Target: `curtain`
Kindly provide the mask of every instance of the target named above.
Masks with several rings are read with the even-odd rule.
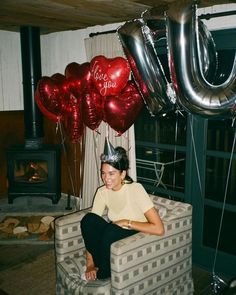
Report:
[[[136,163],[135,148],[134,127],[132,126],[124,133],[120,136],[117,136],[117,132],[111,128],[104,122],[102,122],[99,127],[97,132],[86,127],[85,142],[85,149],[84,170],[82,194],[81,209],[89,207],[92,205],[93,198],[97,188],[102,185],[100,177],[100,156],[104,150],[105,137],[108,136],[110,141],[114,147],[121,146],[125,148],[128,152],[130,164],[130,168],[128,172],[131,177],[136,181]],[[94,56],[103,55],[108,58],[113,58],[119,56],[124,56],[123,50],[119,41],[117,34],[113,33],[107,34],[95,35],[94,37],[85,39],[85,43],[87,58],[89,62]]]

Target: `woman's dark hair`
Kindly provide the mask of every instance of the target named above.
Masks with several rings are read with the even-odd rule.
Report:
[[[116,151],[119,156],[120,154],[120,159],[117,161],[107,161],[102,163],[106,163],[110,165],[116,169],[120,171],[126,171],[126,176],[124,180],[127,183],[132,183],[133,181],[131,177],[129,175],[128,177],[129,161],[126,150],[123,147],[119,146],[115,148],[115,152]]]

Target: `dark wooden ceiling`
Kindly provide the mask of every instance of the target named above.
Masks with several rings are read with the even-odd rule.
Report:
[[[136,18],[140,18],[141,14],[146,10],[155,7],[155,12],[161,15],[175,2],[179,2],[183,0],[98,0],[0,0],[0,30],[15,31],[19,31],[20,26],[33,26],[40,27],[41,34],[45,34],[60,31],[80,29],[92,26],[109,24],[131,20]],[[212,5],[228,3],[235,3],[235,1],[221,0],[199,0],[199,7],[212,6]]]

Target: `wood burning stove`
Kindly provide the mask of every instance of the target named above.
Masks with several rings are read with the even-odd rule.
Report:
[[[23,146],[13,146],[7,150],[8,196],[8,202],[12,203],[15,198],[22,196],[36,197],[41,196],[46,197],[51,199],[53,204],[57,204],[61,196],[60,161],[60,147],[56,145],[51,146],[45,145],[43,147],[35,149],[28,149]]]
[[[22,196],[28,196],[32,197],[43,196],[50,198],[53,203],[57,203],[61,196],[61,180],[60,153],[60,147],[57,145],[50,146],[43,144],[43,117],[34,100],[34,95],[38,82],[41,77],[40,33],[39,28],[31,27],[22,27],[20,31],[21,41],[21,48],[23,81],[24,107],[25,145],[13,146],[7,149],[6,153],[7,157],[8,196],[8,202],[13,204],[13,199]]]

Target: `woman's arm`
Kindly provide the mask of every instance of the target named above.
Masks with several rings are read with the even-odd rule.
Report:
[[[114,222],[116,224],[120,226],[145,233],[147,233],[157,235],[163,235],[165,231],[163,223],[156,209],[154,207],[145,212],[144,214],[147,220],[147,222],[142,222],[131,220],[124,219]]]

